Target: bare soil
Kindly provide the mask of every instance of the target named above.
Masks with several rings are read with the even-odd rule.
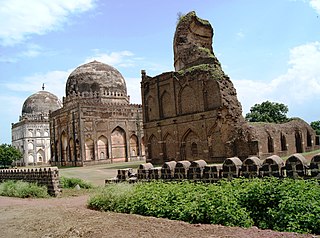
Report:
[[[277,232],[269,230],[261,230],[254,227],[247,229],[236,227],[226,227],[219,225],[195,224],[189,224],[184,222],[136,215],[94,211],[86,208],[87,194],[75,197],[40,199],[24,199],[4,197],[0,197],[0,237],[7,238],[15,237],[28,238],[34,238],[38,237],[43,238],[90,237],[94,238],[105,237],[117,237],[121,238],[138,237],[176,238],[181,237],[185,238],[192,237],[208,237],[212,238],[221,237],[244,237],[248,238],[287,237],[316,237],[308,234],[286,233]]]

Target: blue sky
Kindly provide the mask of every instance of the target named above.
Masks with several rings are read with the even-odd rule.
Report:
[[[65,84],[68,76],[75,68],[84,63],[95,60],[110,64],[118,69],[126,80],[128,91],[132,103],[141,103],[140,94],[140,71],[144,68],[151,77],[173,69],[173,49],[172,44],[178,13],[187,13],[194,9],[199,17],[209,20],[214,29],[213,49],[225,72],[230,77],[235,87],[245,115],[253,105],[267,100],[286,104],[289,108],[288,116],[302,118],[308,122],[320,120],[320,0],[186,0],[182,1],[162,0],[29,0],[0,0],[0,112],[0,143],[11,143],[11,123],[18,122],[23,103],[28,96],[40,90],[43,82],[47,90],[61,98],[65,95]]]

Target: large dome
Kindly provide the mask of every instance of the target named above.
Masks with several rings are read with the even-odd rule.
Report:
[[[82,98],[109,99],[108,101],[111,102],[110,99],[123,99],[126,101],[128,100],[127,93],[126,84],[124,78],[118,70],[111,66],[97,61],[94,61],[89,63],[82,65],[78,67],[72,72],[68,78],[66,85],[66,96],[69,100],[74,97]]]
[[[54,111],[62,107],[62,105],[58,97],[51,93],[46,91],[40,91],[28,97],[25,101],[22,108],[22,117],[27,117],[30,119],[34,118],[35,119],[41,116],[42,119],[48,117],[49,111]]]

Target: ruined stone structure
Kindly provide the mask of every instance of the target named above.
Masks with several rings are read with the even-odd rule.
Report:
[[[28,165],[37,165],[48,164],[51,157],[50,150],[50,141],[49,118],[49,111],[59,109],[62,105],[60,101],[56,96],[49,92],[45,91],[43,86],[43,90],[36,93],[27,98],[23,104],[22,111],[19,122],[12,124],[12,146],[22,151],[23,157],[21,161],[17,161],[17,165],[27,166]]]
[[[182,161],[174,161],[166,162],[160,167],[154,167],[152,163],[141,164],[137,170],[137,175],[133,172],[132,168],[119,169],[116,178],[105,180],[105,183],[122,182],[126,181],[131,183],[136,182],[142,182],[158,180],[165,181],[182,181],[186,180],[206,182],[210,183],[219,181],[221,179],[226,179],[230,180],[234,178],[242,177],[247,178],[254,178],[273,177],[282,178],[307,179],[313,178],[316,179],[320,179],[320,154],[314,155],[309,164],[304,156],[298,153],[296,153],[289,156],[285,162],[279,156],[275,155],[270,156],[263,160],[262,160],[255,156],[249,157],[242,161],[237,157],[228,158],[221,164],[208,164],[203,160],[198,160],[190,162],[186,160]]]
[[[253,154],[262,158],[274,153],[287,154],[315,149],[315,142],[319,140],[310,126],[302,120],[295,120],[283,125],[259,124],[248,124],[243,118],[241,105],[237,98],[236,91],[230,79],[223,71],[220,63],[213,52],[212,45],[213,30],[209,22],[198,18],[195,12],[191,12],[181,18],[176,29],[173,46],[175,71],[163,73],[154,77],[149,77],[143,69],[141,85],[145,140],[147,144],[146,149],[147,161],[158,164],[173,160],[179,161],[186,160],[193,161],[202,159],[208,162],[222,162],[227,158],[237,156],[242,160]]]
[[[4,181],[11,180],[18,181],[20,180],[31,183],[36,183],[41,186],[46,186],[48,190],[48,194],[52,196],[56,196],[60,195],[61,191],[59,183],[59,172],[57,167],[49,167],[48,168],[44,168],[22,169],[8,169],[0,170],[0,183]]]
[[[90,164],[120,162],[142,159],[144,155],[143,133],[142,126],[142,109],[141,105],[130,104],[130,98],[127,94],[127,90],[125,80],[118,70],[108,65],[95,61],[80,66],[73,71],[68,78],[66,85],[66,96],[63,100],[63,107],[50,113],[50,128],[52,156],[51,161],[51,165],[60,165],[81,166]]]

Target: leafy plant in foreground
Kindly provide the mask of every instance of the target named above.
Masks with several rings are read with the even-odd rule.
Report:
[[[46,186],[40,186],[34,183],[30,183],[21,181],[14,181],[10,180],[2,183],[0,183],[0,196],[18,197],[23,198],[27,198],[31,197],[38,198],[44,198],[49,197]]]

